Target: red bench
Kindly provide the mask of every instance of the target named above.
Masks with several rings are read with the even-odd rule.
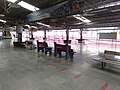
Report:
[[[46,55],[48,51],[49,52],[51,56],[52,52],[52,47],[49,47],[47,43],[45,42],[39,42],[37,39],[37,51],[38,53],[41,49],[42,52],[46,51],[45,52]]]
[[[67,48],[66,50],[66,45],[59,44],[55,44],[55,46],[56,52],[54,53],[56,53],[55,55],[55,57],[58,53],[60,58],[62,56],[62,52],[66,52]],[[70,58],[73,58],[73,56],[75,52],[74,52],[72,48],[71,50],[71,46],[67,46],[69,47],[69,52]]]

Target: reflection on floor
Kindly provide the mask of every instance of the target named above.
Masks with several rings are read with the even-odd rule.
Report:
[[[120,68],[115,66],[107,66],[107,69],[104,70],[100,69],[100,65],[99,63],[92,60],[93,55],[97,54],[96,53],[95,51],[93,54],[93,51],[91,52],[88,46],[82,45],[84,46],[79,47],[80,51],[75,54],[74,57],[73,61],[66,62],[63,58],[56,57],[50,56],[46,56],[42,53],[37,54],[35,50],[29,50],[17,48],[13,48],[12,43],[11,41],[7,40],[4,40],[0,41],[0,90],[120,90]]]

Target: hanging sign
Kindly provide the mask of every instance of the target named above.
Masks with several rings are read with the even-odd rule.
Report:
[[[51,13],[54,13],[55,10],[59,8],[66,3],[68,2],[64,2],[62,3],[61,3],[52,7],[42,10],[39,10],[32,13],[28,15],[27,16],[27,17],[29,21],[33,21],[42,20],[42,19],[51,17]]]
[[[79,2],[78,0],[70,0],[66,1],[54,6],[43,10],[39,10],[32,13],[28,15],[27,16],[28,20],[31,21],[35,21],[40,20],[51,17],[52,19],[52,17],[56,17],[66,15],[72,13],[78,13],[76,12],[80,11],[80,7]]]

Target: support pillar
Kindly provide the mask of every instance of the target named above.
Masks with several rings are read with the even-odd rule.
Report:
[[[44,30],[44,38],[43,38],[45,42],[46,40],[46,30]]]
[[[34,39],[33,34],[32,28],[30,31],[30,40],[33,40]]]
[[[46,35],[46,30],[44,30],[44,39],[43,37],[44,43],[44,49],[46,55],[46,38],[47,40]]]
[[[31,31],[31,37],[33,40],[33,31]]]
[[[67,61],[70,57],[70,56],[69,50],[70,52],[69,48],[70,49],[68,44],[69,42],[69,28],[67,28],[66,33],[66,54],[65,58]]]
[[[78,42],[82,43],[83,39],[83,34],[82,33],[83,29],[81,27],[80,32],[80,41]]]
[[[57,49],[56,42],[54,42],[54,55],[56,58],[58,51],[57,53]]]
[[[17,25],[16,27],[17,39],[18,37],[17,42],[22,42],[22,32],[23,30],[22,25]]]

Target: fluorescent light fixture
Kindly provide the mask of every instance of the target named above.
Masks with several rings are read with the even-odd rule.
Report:
[[[120,9],[114,9],[116,10],[111,10],[111,12],[119,12],[120,10]]]
[[[31,28],[36,29],[38,28],[35,26],[31,26]]]
[[[1,19],[0,18],[0,22],[6,23],[6,21]]]
[[[101,5],[95,8],[96,9],[100,9],[108,7],[116,6],[120,5],[120,1],[115,1],[117,2],[112,2],[107,4]],[[90,8],[92,9],[88,9],[85,11],[91,11],[95,9]]]
[[[91,13],[95,13],[108,10],[109,9],[101,9],[99,10],[91,11]]]
[[[74,25],[78,25],[82,24],[80,21],[79,23],[75,23]]]
[[[50,28],[50,25],[45,24],[43,23],[37,22],[37,24],[48,27]]]
[[[83,24],[79,22],[80,23],[75,23],[78,24]]]
[[[83,12],[94,10],[92,8],[90,9],[88,9]]]
[[[110,30],[119,29],[119,27],[103,27],[99,28],[87,28],[87,30]]]
[[[73,17],[77,19],[86,23],[90,23],[91,21],[84,17],[78,14],[77,15],[73,15]]]
[[[30,30],[30,25],[26,24],[27,25],[23,25],[29,28]]]
[[[0,14],[0,16],[4,17],[6,15]]]
[[[6,0],[13,3],[17,1],[18,0]]]
[[[94,16],[95,14],[88,13],[84,13],[83,16]]]
[[[36,7],[23,1],[21,1],[17,4],[20,5],[22,7],[31,11],[35,11],[40,9]]]
[[[98,9],[102,8],[115,6],[120,5],[120,1],[116,1],[118,2],[113,2],[103,5],[99,6]]]

